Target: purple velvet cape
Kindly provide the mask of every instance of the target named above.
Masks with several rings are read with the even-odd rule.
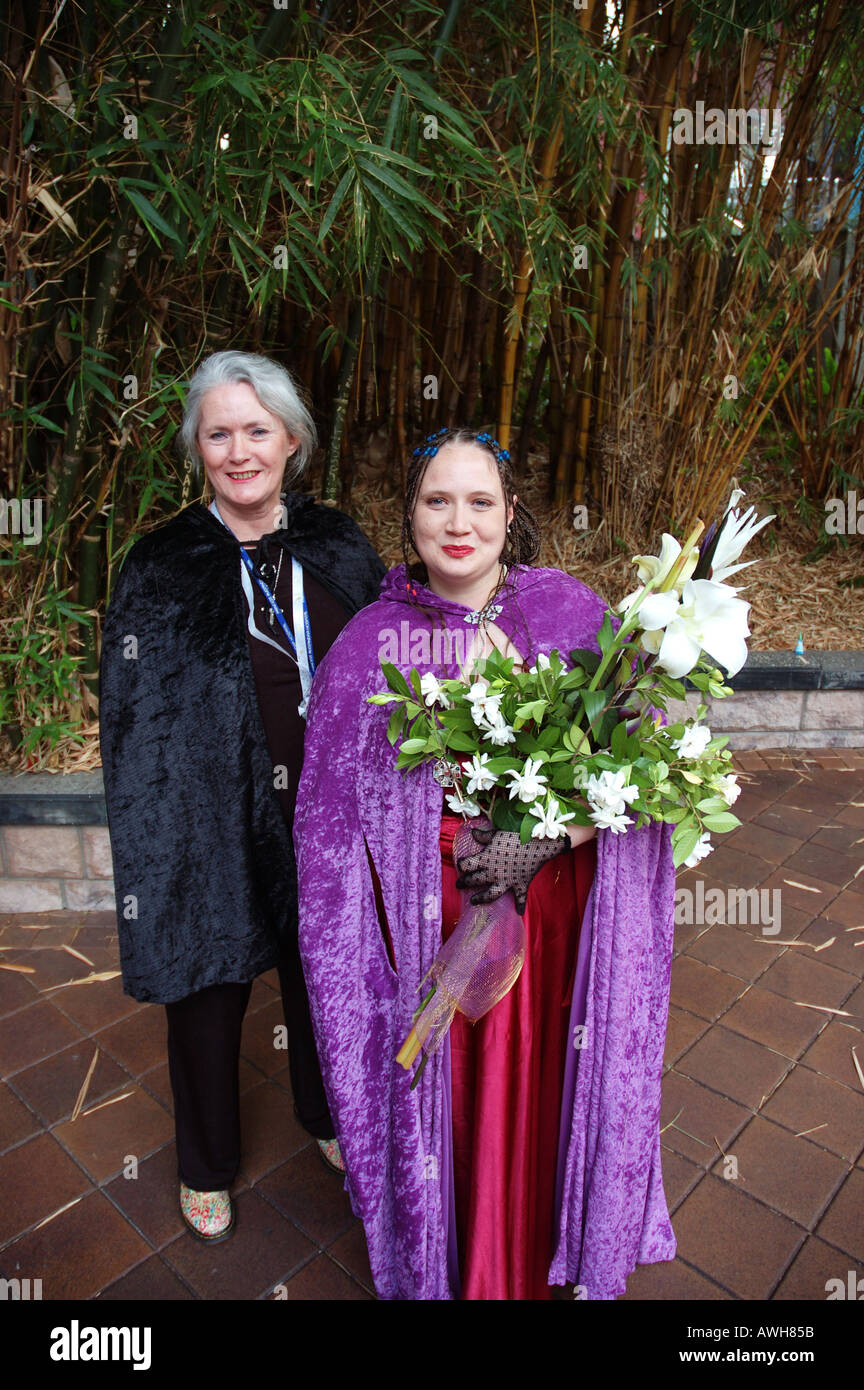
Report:
[[[441,864],[439,837],[443,793],[429,765],[401,774],[385,732],[390,709],[366,704],[366,696],[386,688],[378,660],[395,656],[394,639],[408,638],[394,665],[456,677],[456,664],[424,662],[420,632],[438,620],[464,632],[466,609],[417,584],[412,597],[401,565],[382,581],[381,598],[352,618],[322,662],[313,683],[294,831],[299,883],[299,939],[325,1087],[347,1169],[346,1189],[364,1226],[376,1290],[385,1299],[446,1300],[458,1297],[452,1218],[452,1135],[449,1100],[449,1042],[430,1056],[417,1089],[395,1060],[421,996],[416,991],[441,945]],[[558,1163],[558,1241],[549,1272],[549,1284],[577,1283],[585,1299],[615,1299],[637,1264],[673,1259],[676,1247],[662,1184],[659,1115],[673,937],[674,871],[668,826],[651,825],[621,835],[598,831],[596,872],[582,931],[570,1024],[585,1023],[581,1048],[568,1048]],[[596,646],[604,604],[586,585],[558,570],[516,567],[496,622],[531,665],[540,652]],[[398,972],[393,972],[377,912],[370,861],[375,864]]]

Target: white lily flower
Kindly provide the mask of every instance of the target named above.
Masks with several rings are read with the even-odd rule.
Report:
[[[684,728],[682,738],[671,740],[671,746],[676,749],[682,758],[695,759],[701,757],[712,737],[710,727],[703,725],[696,724]]]
[[[607,829],[616,834],[625,833],[628,826],[634,823],[632,819],[621,813],[617,814],[609,809],[590,812],[591,819],[597,829]]]
[[[732,478],[732,491],[727,507],[727,512],[736,507],[739,501],[745,494],[743,490],[738,487],[737,478]]]
[[[654,592],[649,593],[639,608],[638,617],[640,626],[650,632],[665,628],[677,611],[680,599],[679,593],[674,589],[658,593]]]
[[[478,700],[472,705],[472,716],[476,725],[481,728],[486,724],[493,724],[500,716],[500,705],[503,698],[503,693],[492,695],[487,695],[482,701]]]
[[[487,752],[479,755],[473,755],[471,762],[463,762],[462,768],[468,778],[466,789],[469,795],[479,791],[485,791],[490,789],[498,782],[498,775],[488,769],[487,764],[490,756]]]
[[[589,805],[589,816],[598,829],[608,829],[617,834],[624,833],[633,822],[625,813],[628,806],[638,797],[640,790],[637,786],[627,784],[628,768],[621,768],[615,773],[605,770],[598,774],[593,774],[583,781],[583,793]]]
[[[434,673],[428,672],[421,677],[420,686],[426,705],[431,708],[433,705],[437,704],[446,709],[452,708],[452,702],[442,688]]]
[[[508,775],[512,778],[509,793],[510,799],[517,797],[524,802],[536,801],[543,796],[548,780],[546,776],[538,772],[543,763],[539,759],[534,760],[529,757],[522,772],[511,771]]]
[[[645,603],[653,596],[657,597],[664,592],[665,582],[681,554],[681,545],[670,533],[663,533],[660,556],[633,556],[633,562],[636,566],[638,578],[643,586],[657,576],[657,586]],[[688,556],[676,578],[675,585],[667,592],[679,595],[684,584],[691,576],[698,562],[699,547],[695,546],[690,549]],[[641,587],[628,595],[618,605],[618,612],[626,613],[642,591]],[[665,625],[661,623],[651,624],[645,622],[642,626],[651,627]]]
[[[575,812],[560,813],[559,801],[551,796],[547,809],[543,807],[542,803],[538,801],[529,809],[529,814],[538,817],[538,824],[532,828],[532,838],[558,838],[566,834],[565,826],[566,822],[574,818]]]
[[[741,517],[737,510],[737,503],[745,495],[733,478],[733,489],[711,563],[711,581],[724,583],[732,574],[756,562],[752,560],[735,564],[743,550],[760,530],[776,517],[774,513],[756,520],[756,509],[751,505]]]
[[[701,860],[713,851],[713,847],[710,842],[710,836],[708,832],[703,832],[690,855],[683,862],[682,867],[693,867]]]
[[[464,695],[464,699],[473,707],[476,702],[484,700],[488,693],[488,683],[483,677],[479,677],[473,681]]]
[[[483,726],[484,720],[493,723],[499,713],[501,701],[503,700],[503,693],[490,694],[488,684],[482,677],[473,682],[464,697],[471,707],[472,717],[478,728]]]
[[[640,790],[638,786],[627,784],[628,768],[622,768],[615,772],[605,770],[598,774],[591,774],[584,783],[584,795],[593,811],[613,810],[615,814],[620,814],[639,796]]]
[[[483,813],[481,807],[474,801],[470,798],[461,798],[455,794],[447,794],[445,798],[450,809],[455,813],[463,813],[470,817],[478,816]]]
[[[694,668],[703,649],[732,676],[740,670],[747,658],[746,637],[750,635],[747,617],[750,605],[737,597],[734,589],[712,580],[690,580],[685,584],[681,602],[663,631],[658,645],[656,632],[643,634],[643,645],[650,651],[657,650],[657,663],[674,678],[681,678]]]
[[[490,741],[496,746],[503,746],[509,743],[515,742],[515,730],[507,724],[501,715],[496,712],[496,718],[485,726],[483,738]]]
[[[724,774],[713,779],[711,785],[726,802],[727,806],[732,806],[740,794],[741,789],[735,774]]]

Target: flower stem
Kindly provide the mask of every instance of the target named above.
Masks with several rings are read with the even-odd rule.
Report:
[[[419,1066],[409,1086],[409,1090],[413,1090],[417,1085],[421,1077],[429,1056],[429,1053],[424,1053]]]
[[[413,1025],[410,1032],[396,1058],[396,1062],[406,1070],[410,1070],[421,1048],[421,1042]]]
[[[433,984],[412,1016],[412,1024],[414,1023],[430,1001],[437,989],[437,984]]]

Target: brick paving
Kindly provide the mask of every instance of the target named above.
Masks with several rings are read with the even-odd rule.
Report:
[[[679,1246],[675,1261],[638,1268],[630,1278],[624,1300],[825,1300],[825,1280],[864,1274],[864,1085],[855,1063],[864,1064],[864,872],[864,780],[864,751],[831,749],[737,753],[744,789],[735,809],[744,823],[696,868],[679,875],[679,887],[704,893],[704,908],[677,926],[661,1118],[665,1189]],[[255,981],[244,1029],[240,1077],[244,1157],[236,1185],[237,1231],[213,1250],[185,1234],[179,1215],[163,1010],[125,997],[118,977],[73,984],[118,969],[114,914],[54,912],[0,918],[0,966],[0,989],[0,1277],[42,1278],[43,1299],[362,1300],[374,1297],[363,1233],[341,1186],[294,1115],[286,1055],[272,1045],[281,1016],[275,971]],[[780,932],[711,919],[712,890],[751,889],[781,893]],[[96,1061],[79,1115],[72,1114],[94,1057]]]

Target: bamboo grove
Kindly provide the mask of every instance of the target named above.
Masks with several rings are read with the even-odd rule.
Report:
[[[734,6],[648,0],[410,0],[405,3],[243,3],[4,0],[0,97],[3,113],[3,287],[0,293],[0,460],[5,498],[46,498],[46,529],[38,546],[2,536],[4,723],[29,745],[67,733],[92,707],[99,617],[122,555],[137,534],[198,494],[200,483],[175,446],[184,382],[205,353],[229,346],[268,353],[292,367],[305,386],[322,436],[320,494],[350,508],[350,484],[369,433],[386,431],[386,470],[395,489],[417,434],[450,422],[492,427],[524,468],[531,448],[545,451],[550,497],[604,517],[610,542],[638,521],[644,535],[716,507],[758,444],[778,436],[804,497],[817,500],[863,476],[862,313],[864,306],[862,71],[864,18],[856,0],[743,0]],[[771,142],[676,138],[678,112],[706,109],[780,112]],[[653,488],[634,486],[633,459],[647,437],[664,461]]]

